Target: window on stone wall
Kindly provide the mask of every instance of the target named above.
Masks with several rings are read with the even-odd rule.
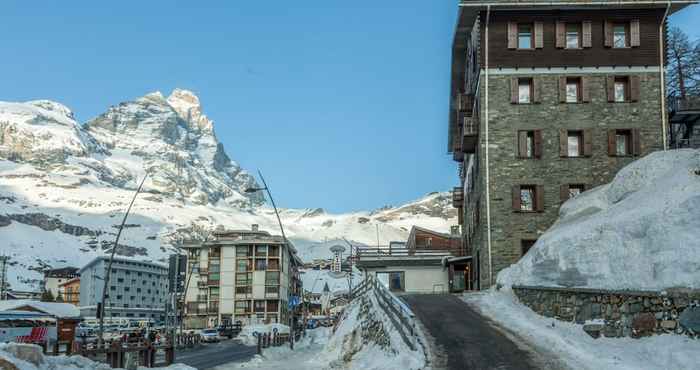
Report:
[[[583,155],[583,131],[568,131],[567,136],[567,157],[578,157]]]
[[[615,137],[615,152],[617,156],[627,156],[632,154],[631,145],[631,130],[617,130]]]
[[[532,78],[518,78],[518,104],[528,104],[532,102],[533,88],[533,83]]]
[[[535,187],[526,185],[520,187],[520,210],[525,211],[535,211]]]
[[[581,102],[581,79],[576,77],[570,77],[566,79],[566,103],[577,103]]]
[[[614,102],[624,102],[629,101],[629,79],[626,77],[616,77],[614,81]]]
[[[521,255],[524,256],[532,247],[536,242],[536,239],[522,239],[521,242]]]

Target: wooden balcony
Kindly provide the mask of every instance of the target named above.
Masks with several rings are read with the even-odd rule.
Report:
[[[460,119],[462,131],[462,143],[461,147],[463,152],[466,153],[471,154],[475,153],[478,142],[479,124],[478,120],[476,118],[465,115],[467,114],[460,113]]]
[[[457,95],[457,105],[459,112],[467,113],[470,117],[472,115],[474,103],[474,96],[471,94],[463,94],[465,93]]]
[[[453,149],[453,160],[460,163],[464,161],[464,153],[462,150],[462,137],[458,136],[455,136],[453,140],[454,140]]]
[[[454,208],[463,208],[464,202],[464,192],[462,187],[454,187],[452,193],[452,204]]]

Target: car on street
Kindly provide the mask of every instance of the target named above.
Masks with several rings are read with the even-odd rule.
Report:
[[[219,342],[221,339],[218,329],[211,328],[209,329],[204,329],[200,331],[201,341],[207,343],[215,342]]]

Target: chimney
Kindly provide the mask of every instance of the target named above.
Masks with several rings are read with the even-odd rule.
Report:
[[[257,224],[252,224],[252,231],[254,232],[258,232],[259,230],[259,225]]]
[[[454,225],[452,226],[451,227],[451,235],[454,236],[459,236],[461,235],[460,231],[460,227],[458,225]]]

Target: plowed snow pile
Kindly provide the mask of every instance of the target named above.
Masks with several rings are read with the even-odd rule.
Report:
[[[700,289],[700,150],[686,149],[654,153],[634,162],[621,170],[611,183],[590,190],[566,202],[561,208],[559,221],[540,237],[535,245],[519,262],[504,270],[498,276],[498,283],[503,286],[528,285],[640,290],[660,290],[677,287]]]

